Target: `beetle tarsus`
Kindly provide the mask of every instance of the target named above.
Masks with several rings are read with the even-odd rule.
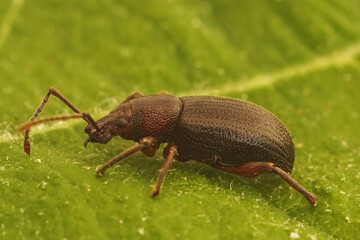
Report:
[[[83,144],[86,149],[88,143],[90,142],[90,138],[87,138],[84,143],[85,144]]]
[[[159,194],[160,193],[159,190],[155,190],[155,188],[152,193],[152,197],[157,197]]]
[[[100,168],[103,166],[101,165],[100,165],[96,167],[96,171],[95,175],[96,175],[100,177],[104,176],[103,175],[103,174],[100,170]]]

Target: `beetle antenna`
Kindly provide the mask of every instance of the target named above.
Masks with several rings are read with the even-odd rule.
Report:
[[[40,124],[46,122],[52,121],[65,120],[79,118],[83,118],[85,117],[81,114],[72,114],[74,115],[66,116],[60,116],[47,118],[33,121],[30,121],[20,126],[19,130],[22,131],[24,130],[29,131],[32,126]]]
[[[96,123],[88,113],[83,113],[77,108],[66,98],[57,90],[54,88],[50,88],[48,92],[43,99],[43,100],[28,123],[23,124],[20,128],[20,130],[25,130],[24,150],[29,156],[30,154],[30,145],[29,136],[30,128],[34,125],[49,121],[65,120],[77,118],[82,118],[88,123],[93,125],[96,130],[100,132],[100,129]],[[76,113],[72,115],[68,116],[63,116],[41,119],[43,120],[35,120],[42,111],[44,107],[50,96],[51,95],[52,95],[58,98],[63,102]]]
[[[53,117],[37,120],[30,121],[20,126],[19,130],[21,131],[25,130],[24,143],[24,150],[29,156],[30,154],[30,145],[29,136],[30,128],[35,125],[37,125],[41,123],[52,121],[65,120],[71,119],[82,118],[87,122],[89,123],[89,121],[94,121],[89,114],[79,113],[81,114],[75,114],[68,116],[61,116]],[[94,127],[98,129],[98,127],[95,122],[93,123]],[[89,116],[90,118],[91,120],[89,120]]]

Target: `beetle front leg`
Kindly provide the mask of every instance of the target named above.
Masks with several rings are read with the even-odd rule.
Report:
[[[116,156],[103,165],[96,169],[96,174],[102,176],[106,170],[112,166],[116,163],[128,157],[141,150],[150,149],[157,149],[159,146],[158,142],[155,138],[151,137],[146,137],[142,139],[141,139],[139,143],[139,144]]]
[[[157,181],[155,186],[152,192],[152,196],[154,197],[159,195],[162,184],[165,178],[165,176],[171,164],[171,163],[175,158],[178,153],[177,151],[177,147],[175,145],[169,144],[164,150],[164,155],[166,159],[165,160]]]
[[[210,166],[223,171],[232,173],[246,177],[255,177],[261,174],[265,174],[274,173],[278,174],[281,178],[293,188],[306,198],[313,206],[317,205],[317,201],[315,196],[310,192],[303,187],[294,179],[287,173],[278,167],[276,167],[273,163],[267,162],[251,162],[236,166],[229,166],[218,163],[211,164]]]

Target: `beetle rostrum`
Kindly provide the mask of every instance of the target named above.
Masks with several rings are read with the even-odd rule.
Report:
[[[89,114],[81,112],[56,89],[51,88],[29,122],[21,126],[19,130],[25,130],[24,151],[30,156],[30,148],[29,133],[32,126],[43,122],[79,118],[83,119],[89,124],[84,128],[88,136],[84,143],[85,148],[89,142],[106,144],[115,136],[134,141],[137,145],[116,156],[95,170],[98,175],[103,175],[108,168],[123,159],[141,150],[147,156],[154,156],[161,143],[168,143],[163,152],[165,160],[152,193],[153,196],[158,196],[168,168],[173,160],[185,162],[189,160],[195,160],[219,170],[250,178],[255,177],[261,174],[276,173],[286,182],[301,194],[313,205],[317,204],[315,196],[304,188],[291,177],[295,156],[294,144],[291,136],[282,122],[272,114],[256,104],[236,99],[206,96],[187,96],[179,98],[168,94],[149,95],[145,96],[138,92],[132,94],[107,115],[95,122]],[[62,116],[36,120],[51,95],[56,96],[76,113],[69,116]]]

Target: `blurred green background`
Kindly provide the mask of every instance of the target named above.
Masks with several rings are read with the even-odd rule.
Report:
[[[46,0],[0,0],[0,239],[267,239],[357,239],[360,234],[360,193],[358,185],[360,178],[360,96],[360,2],[335,0],[307,1],[262,1],[198,0],[188,1]],[[318,197],[318,206],[312,207],[297,193],[276,176],[265,175],[255,179],[248,179],[215,170],[193,161],[186,163],[174,162],[164,184],[162,194],[156,200],[149,197],[162,163],[162,147],[152,159],[139,153],[111,168],[102,178],[93,176],[96,167],[135,143],[116,138],[106,145],[89,144],[86,150],[82,144],[86,137],[83,129],[86,124],[80,120],[45,124],[31,131],[32,154],[29,158],[22,150],[22,134],[17,131],[18,126],[29,119],[50,87],[55,87],[81,110],[89,112],[97,118],[104,116],[132,91],[141,91],[149,95],[165,90],[177,96],[201,94],[233,97],[252,101],[271,111],[283,121],[293,135],[296,147],[296,158],[293,177]],[[71,110],[53,96],[40,117],[71,114]]]

